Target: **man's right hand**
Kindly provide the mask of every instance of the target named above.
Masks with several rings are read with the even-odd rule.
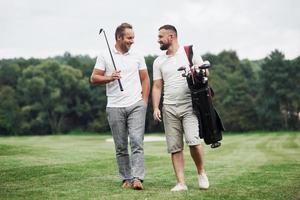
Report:
[[[159,109],[157,107],[155,110],[154,108],[153,115],[154,120],[161,122],[161,113]]]
[[[119,70],[114,71],[111,75],[111,81],[117,80],[121,78],[120,72],[122,71]]]

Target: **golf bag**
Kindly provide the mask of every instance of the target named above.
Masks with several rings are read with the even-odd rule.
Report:
[[[198,119],[199,127],[199,134],[200,138],[203,138],[205,143],[211,145],[211,148],[215,148],[221,145],[220,141],[222,140],[222,131],[225,130],[220,117],[213,105],[212,98],[214,95],[212,88],[208,84],[208,79],[205,75],[205,69],[210,67],[209,61],[205,61],[201,66],[195,66],[192,62],[193,54],[192,45],[190,46],[185,46],[184,48],[189,61],[190,67],[189,73],[185,75],[191,94],[192,99],[193,109]]]

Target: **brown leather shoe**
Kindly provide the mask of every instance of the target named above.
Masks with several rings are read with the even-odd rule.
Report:
[[[132,186],[130,182],[131,181],[125,180],[122,185],[121,187],[125,189],[128,189],[132,187]]]
[[[132,187],[134,188],[132,189],[139,190],[143,190],[144,188],[142,182],[139,180],[134,180],[133,183]]]

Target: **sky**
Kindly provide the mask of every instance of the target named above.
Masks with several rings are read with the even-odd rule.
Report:
[[[89,55],[93,57],[97,55],[99,51],[107,49],[103,35],[98,35],[100,27],[104,29],[109,40],[110,46],[114,45],[114,33],[117,26],[124,22],[132,23],[135,34],[135,44],[131,47],[145,55],[156,55],[161,54],[157,41],[158,29],[161,25],[170,24],[177,28],[180,45],[197,45],[201,50],[201,54],[210,53],[217,54],[224,50],[231,50],[236,51],[240,59],[249,59],[254,60],[264,58],[276,49],[284,53],[287,59],[293,59],[300,56],[300,1],[296,0],[176,0],[41,0],[0,0],[0,58],[30,57],[43,58],[61,55],[67,51],[74,55]]]

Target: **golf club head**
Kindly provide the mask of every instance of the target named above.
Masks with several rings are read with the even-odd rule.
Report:
[[[103,31],[103,28],[100,28],[99,33],[100,35]]]
[[[180,71],[186,70],[186,67],[184,66],[179,67],[177,70]]]
[[[206,61],[203,62],[199,67],[199,68],[204,69],[210,68],[211,66],[210,62],[206,60]]]

